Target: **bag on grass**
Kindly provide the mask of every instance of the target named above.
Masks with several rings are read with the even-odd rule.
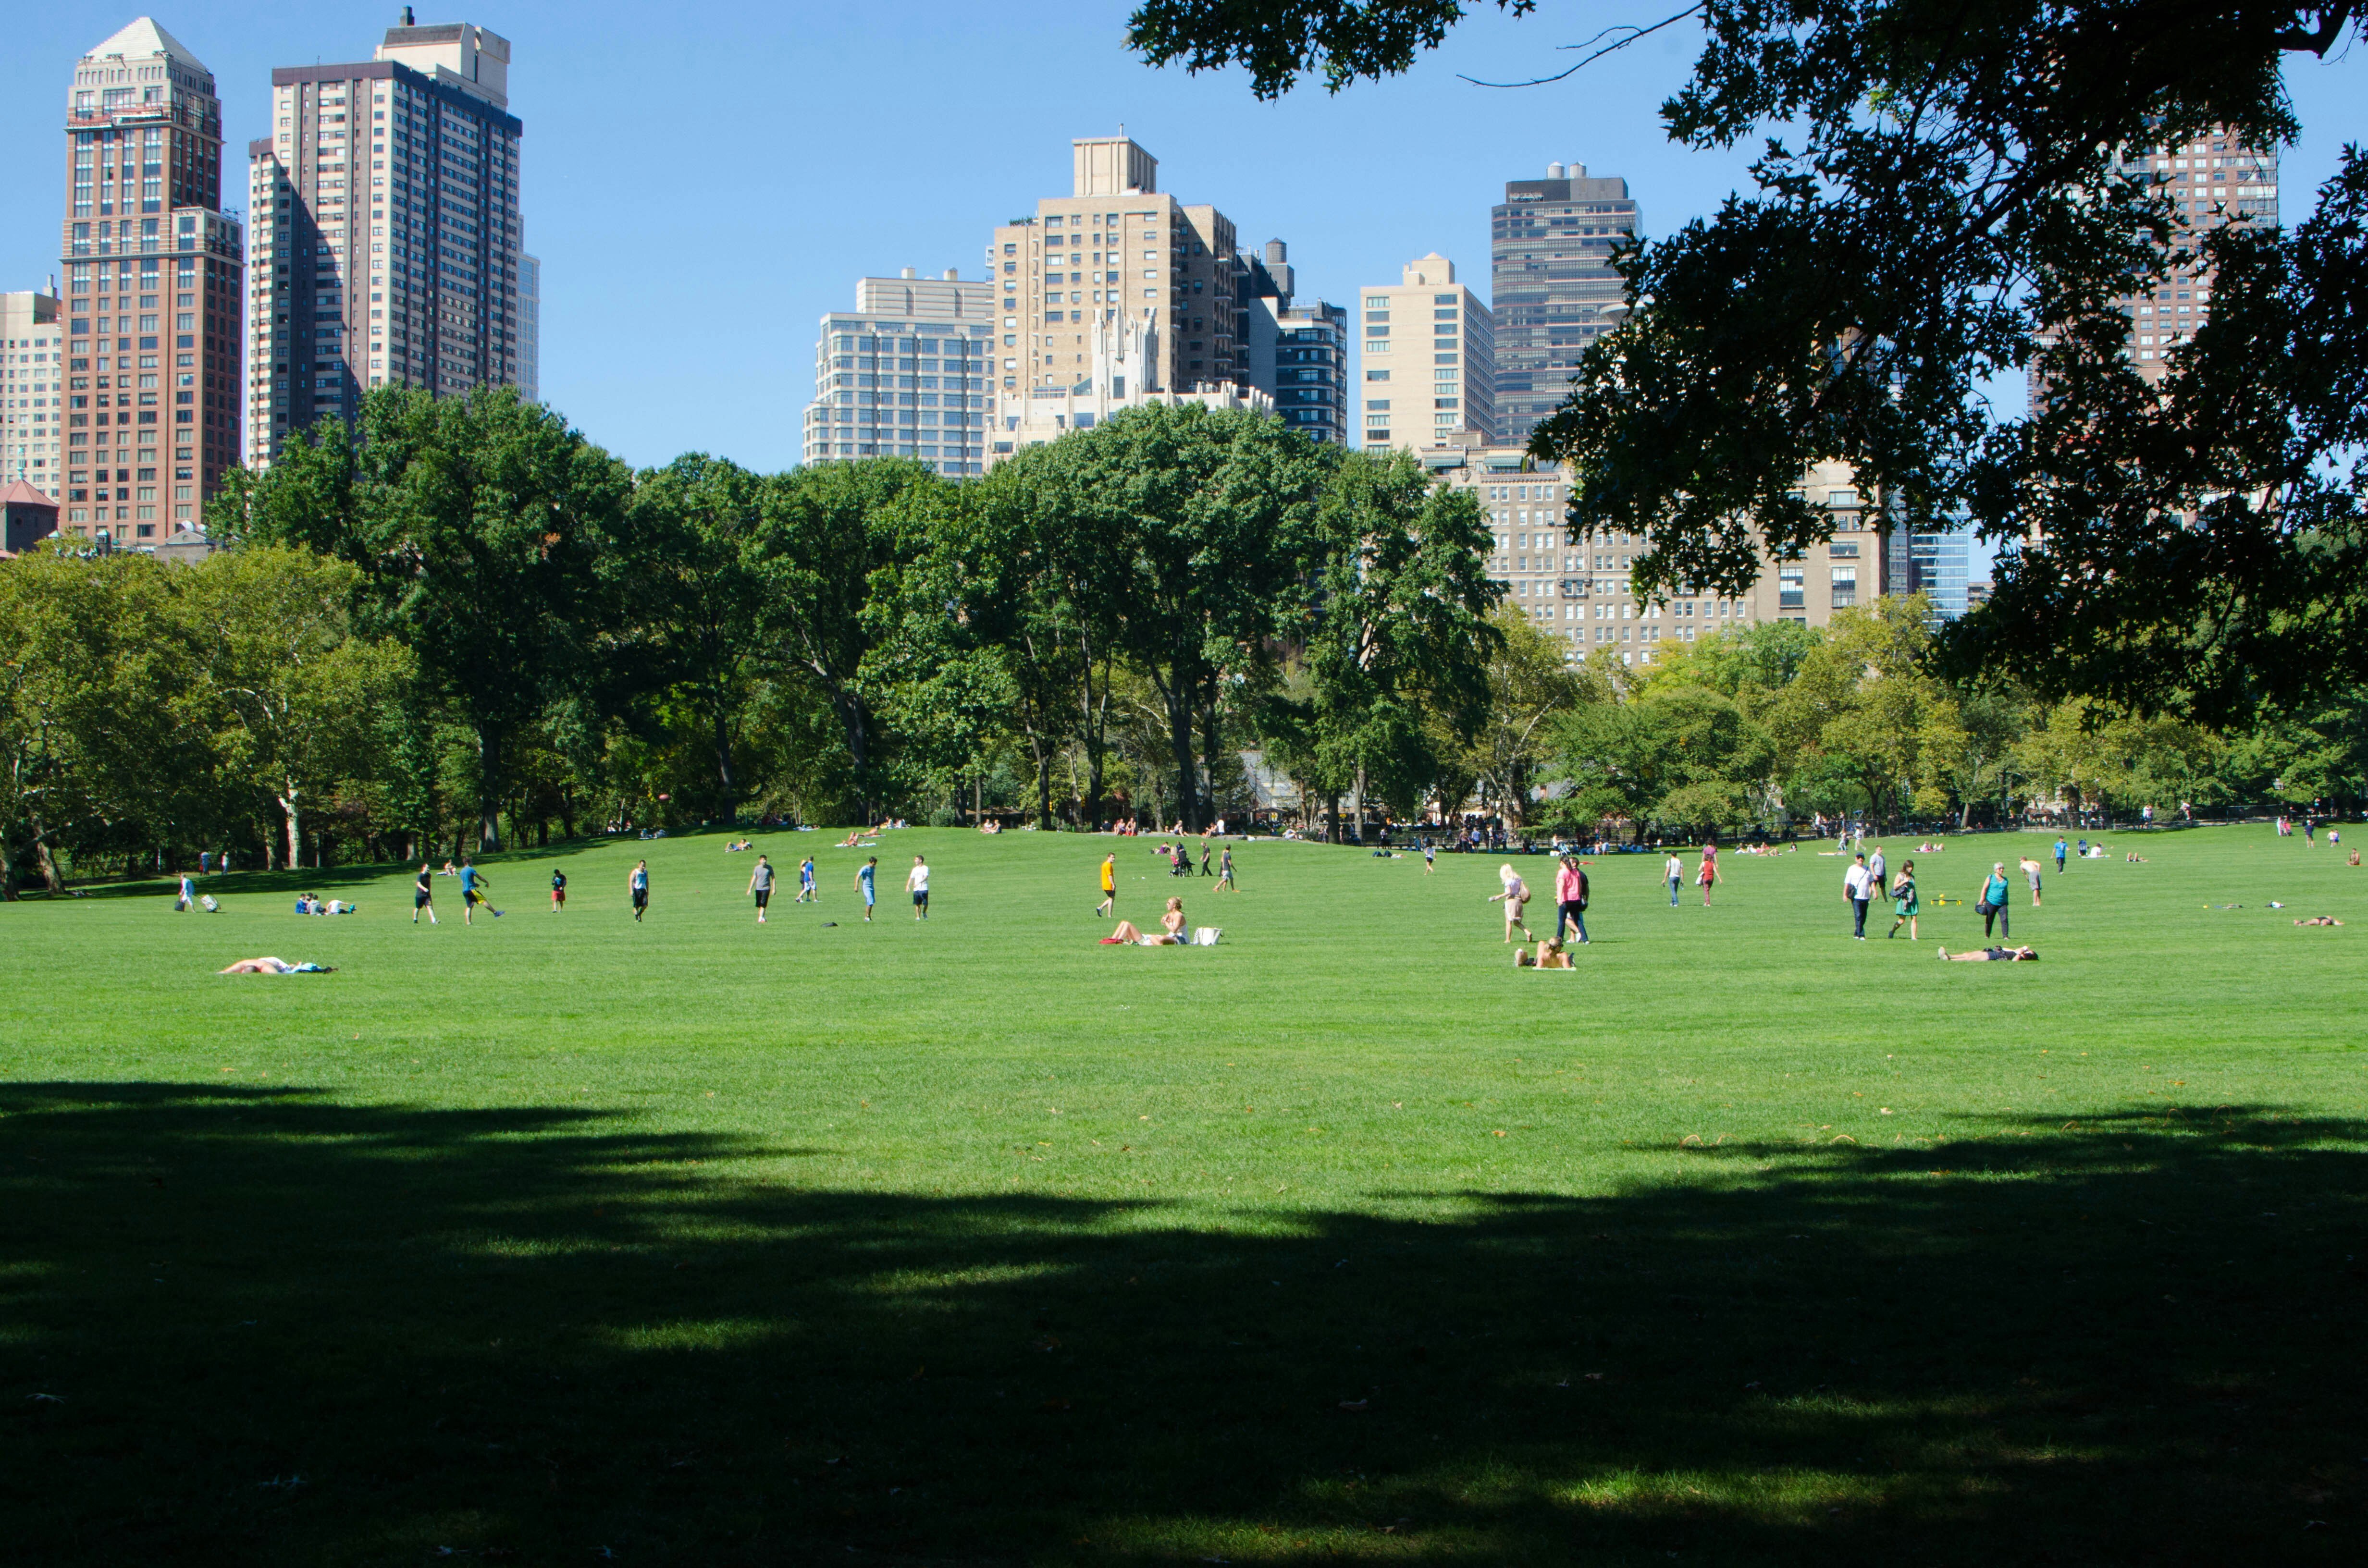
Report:
[[[1213,947],[1219,943],[1222,934],[1221,928],[1213,927],[1199,927],[1194,930],[1191,939],[1191,945]]]

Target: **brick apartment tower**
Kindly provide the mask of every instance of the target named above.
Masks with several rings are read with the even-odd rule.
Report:
[[[273,70],[272,133],[248,144],[256,254],[254,324],[247,391],[246,457],[251,467],[266,467],[290,435],[328,416],[354,420],[364,387],[402,384],[450,394],[485,385],[527,385],[533,363],[522,355],[519,120],[506,112],[509,41],[472,23],[415,26],[408,7],[368,62]]]
[[[141,17],[97,46],[76,63],[66,106],[66,214],[61,236],[67,343],[64,532],[138,547],[202,528],[202,506],[237,457],[235,401],[245,264],[243,227],[222,210],[221,112],[213,78],[189,50],[151,18]]]

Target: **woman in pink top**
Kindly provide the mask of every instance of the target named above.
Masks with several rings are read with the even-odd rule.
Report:
[[[1554,940],[1558,943],[1563,940],[1565,923],[1576,928],[1578,944],[1585,945],[1589,941],[1584,923],[1583,915],[1587,904],[1588,889],[1588,880],[1576,855],[1572,854],[1562,858],[1556,877],[1557,922]]]
[[[1705,839],[1697,881],[1702,892],[1704,907],[1710,907],[1712,889],[1717,879],[1716,860],[1717,847],[1714,839]]]

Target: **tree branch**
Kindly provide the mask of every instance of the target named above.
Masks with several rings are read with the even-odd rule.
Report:
[[[1626,35],[1594,51],[1565,71],[1547,76],[1521,82],[1489,82],[1459,74],[1462,79],[1477,85],[1493,88],[1518,88],[1551,84],[1567,78],[1596,60],[1702,11],[1703,4],[1699,0],[1697,4],[1648,27],[1641,28],[1626,25],[1606,28],[1579,44],[1556,46],[1558,51],[1587,49],[1613,33],[1622,33]]]

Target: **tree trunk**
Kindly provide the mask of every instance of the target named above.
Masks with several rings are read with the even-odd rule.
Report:
[[[719,701],[713,707],[712,718],[712,742],[714,749],[721,798],[721,813],[727,822],[736,819],[738,790],[726,714],[723,705]]]
[[[1201,715],[1201,744],[1202,769],[1206,777],[1205,808],[1201,827],[1212,826],[1216,814],[1215,793],[1219,773],[1220,739],[1219,692],[1213,679]]]
[[[1168,715],[1172,751],[1178,769],[1177,819],[1186,832],[1195,832],[1201,826],[1192,731],[1192,717],[1189,685],[1178,677],[1164,694]]]
[[[1356,842],[1362,845],[1366,839],[1366,801],[1367,770],[1360,761],[1357,771],[1354,787]]]
[[[1339,797],[1338,792],[1327,790],[1326,797],[1326,842],[1336,844],[1340,843],[1339,824]]]
[[[63,895],[65,892],[63,878],[44,835],[38,835],[34,842],[37,862],[45,888],[52,895]]]
[[[480,726],[480,794],[479,852],[496,852],[503,846],[499,816],[502,794],[505,733],[499,725],[488,724]]]
[[[285,785],[284,791],[276,797],[284,814],[288,865],[292,869],[301,867],[301,790],[297,783],[291,780]]]

